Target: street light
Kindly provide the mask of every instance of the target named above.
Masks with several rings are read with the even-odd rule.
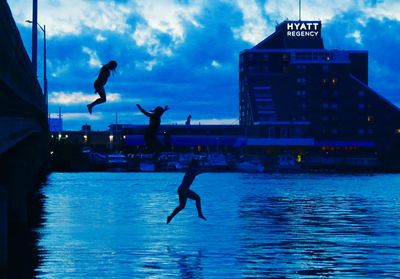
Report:
[[[43,61],[44,66],[43,79],[43,89],[45,97],[45,103],[46,115],[48,115],[48,98],[47,79],[47,72],[46,61],[47,63],[46,56],[46,27],[44,24],[43,27],[38,23],[37,24],[43,32],[43,39],[44,37],[43,44],[43,49],[44,49],[43,53],[44,63]],[[24,21],[31,24],[33,23],[33,21],[29,20]]]

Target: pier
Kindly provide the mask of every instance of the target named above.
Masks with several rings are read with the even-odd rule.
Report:
[[[33,70],[31,62],[25,49],[19,32],[6,0],[0,0],[0,44],[1,48],[0,57],[0,170],[0,270],[5,273],[12,259],[17,258],[24,254],[29,254],[29,251],[20,251],[16,246],[23,247],[18,236],[23,236],[33,217],[31,213],[37,211],[30,207],[29,201],[46,175],[48,162],[48,129],[47,116],[44,96]]]

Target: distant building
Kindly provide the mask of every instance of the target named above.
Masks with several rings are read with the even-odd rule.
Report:
[[[368,86],[368,52],[351,50],[331,50],[325,49],[321,35],[321,21],[285,21],[276,27],[276,31],[257,45],[240,53],[239,71],[240,109],[240,124],[246,127],[257,127],[266,134],[276,132],[271,126],[281,123],[289,123],[295,126],[308,126],[309,135],[314,138],[316,146],[372,146],[378,144],[397,143],[400,124],[400,110]]]
[[[86,124],[81,127],[81,131],[88,132],[92,131],[91,130],[91,125]]]
[[[191,125],[191,120],[192,116],[190,115],[189,114],[185,123],[185,125]]]
[[[63,130],[63,123],[62,118],[49,118],[49,126],[50,132],[62,132]]]

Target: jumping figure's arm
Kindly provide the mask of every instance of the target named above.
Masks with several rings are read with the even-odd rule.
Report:
[[[143,109],[138,103],[137,105],[136,105],[139,110],[145,115],[148,117],[151,117],[152,115],[152,114]]]

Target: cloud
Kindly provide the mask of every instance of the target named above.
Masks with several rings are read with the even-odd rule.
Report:
[[[373,18],[381,21],[387,19],[400,21],[400,2],[397,0],[387,0],[383,1],[374,1],[377,3],[373,4],[369,4],[368,6],[368,1],[363,2],[365,3],[362,8],[364,16],[367,18]]]
[[[238,124],[239,120],[236,118],[213,118],[209,119],[192,119],[191,124],[194,125],[229,125]],[[177,124],[181,125],[185,124],[186,120],[185,121],[181,120],[182,121],[177,121]]]
[[[157,31],[152,30],[151,28],[147,26],[142,24],[138,24],[132,36],[133,39],[139,47],[145,47],[147,51],[151,56],[155,57],[160,55],[171,56],[172,54],[172,46],[168,45],[164,46],[160,40],[157,35]]]
[[[202,1],[193,1],[189,4],[182,4],[178,2],[163,0],[156,1],[139,1],[135,2],[135,9],[141,20],[137,25],[132,35],[132,37],[138,46],[146,47],[148,53],[153,57],[160,55],[169,56],[173,55],[173,50],[180,44],[184,42],[185,36],[185,25],[190,24],[196,27],[201,27],[199,23],[196,21],[195,16],[201,12],[202,8]]]
[[[91,114],[85,113],[64,113],[62,114],[62,118],[66,121],[73,120],[77,120],[81,121],[86,120],[102,120],[103,118],[102,114],[99,112]]]
[[[93,95],[95,94],[85,94],[82,92],[52,92],[49,96],[49,102],[50,104],[59,105],[73,105],[80,104],[89,103],[95,100],[96,96]],[[121,97],[119,93],[108,93],[107,96],[107,102],[117,102],[121,100]]]
[[[212,67],[217,68],[221,67],[221,64],[215,60],[212,60],[211,65]]]
[[[38,17],[41,24],[46,25],[48,37],[70,35],[79,35],[86,29],[95,30],[110,31],[122,34],[128,30],[130,26],[126,23],[128,18],[132,11],[128,5],[114,1],[93,1],[71,0],[58,0],[56,1],[39,1],[38,5],[39,11]],[[13,0],[11,5],[14,16],[17,22],[22,22],[32,17],[32,2],[28,0]]]
[[[96,51],[93,50],[87,47],[83,47],[82,50],[85,53],[89,55],[89,59],[88,64],[93,67],[101,67],[102,65],[100,61],[96,52]]]
[[[268,30],[265,19],[262,13],[262,9],[255,0],[236,0],[236,4],[243,14],[243,25],[239,27],[232,28],[235,38],[239,38],[245,41],[250,43],[255,44],[259,42],[264,39],[266,34]]]
[[[362,45],[362,41],[361,32],[358,30],[356,30],[352,33],[347,35],[347,37],[353,38],[356,43],[360,45]]]

